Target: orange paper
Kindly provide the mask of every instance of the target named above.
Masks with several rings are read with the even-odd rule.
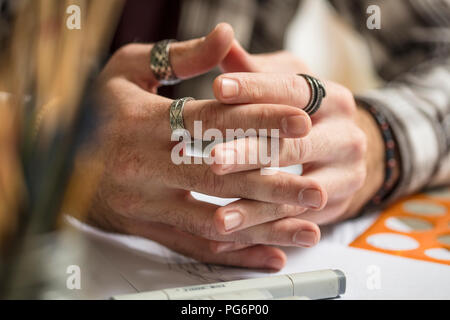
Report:
[[[450,233],[450,189],[442,189],[436,191],[420,194],[403,199],[384,211],[380,215],[373,225],[351,243],[350,246],[410,258],[428,261],[450,265],[449,255],[450,251],[449,239]],[[404,239],[408,243],[416,244],[414,248],[405,248],[398,250],[393,248],[389,244],[378,246],[372,240],[374,235],[380,236],[380,233],[387,237]],[[402,228],[393,228],[391,223],[405,218],[409,221],[417,222],[429,227],[421,229],[402,230]],[[445,235],[447,239],[443,239]]]

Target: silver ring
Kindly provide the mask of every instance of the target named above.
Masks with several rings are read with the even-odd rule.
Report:
[[[188,101],[194,100],[194,98],[190,97],[185,97],[183,98],[177,99],[172,102],[170,108],[170,125],[172,132],[179,129],[185,129],[183,115],[183,111],[185,103]]]
[[[310,87],[311,91],[311,96],[309,102],[305,108],[303,110],[309,114],[310,116],[312,115],[319,110],[323,98],[326,97],[326,92],[325,88],[323,84],[320,80],[308,75],[304,74],[298,74],[298,75],[303,77],[308,83]]]
[[[171,65],[169,52],[170,50],[170,44],[177,40],[170,39],[160,41],[154,44],[150,54],[150,67],[155,77],[161,85],[173,85],[178,83],[181,81],[175,74]]]

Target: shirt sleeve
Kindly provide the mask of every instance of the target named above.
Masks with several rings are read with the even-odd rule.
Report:
[[[450,184],[450,3],[445,0],[424,1],[420,0],[381,1],[351,0],[332,0],[338,11],[348,18],[363,35],[368,42],[379,74],[386,82],[382,87],[363,93],[355,98],[372,105],[387,118],[397,141],[401,160],[401,173],[400,180],[388,201],[417,191],[425,187]],[[377,30],[368,29],[366,23],[367,15],[366,8],[373,3],[380,7],[381,28]]]

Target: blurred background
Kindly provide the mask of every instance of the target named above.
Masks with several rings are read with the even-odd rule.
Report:
[[[344,20],[326,0],[303,0],[289,22],[283,43],[284,49],[290,51],[300,58],[320,77],[340,83],[357,93],[379,85],[381,81],[375,71],[367,45],[363,38]],[[222,18],[220,11],[216,16],[209,14],[205,24],[201,9],[203,0],[190,0],[182,9],[178,34],[178,39],[183,40],[203,36],[206,28],[212,29]],[[206,75],[201,76],[192,81],[180,84],[176,91],[176,96],[185,96],[194,95],[195,97],[212,98],[211,83],[220,71],[217,70]],[[259,46],[271,47],[263,40],[251,42],[251,30],[245,20],[247,16],[236,13],[231,20],[226,21],[233,26],[236,38],[246,49],[256,53],[260,51]],[[275,8],[267,7],[267,24],[264,31],[264,35],[275,33],[273,39],[277,38],[276,33],[284,26],[275,26],[270,17]],[[234,1],[236,5],[246,7],[242,2],[231,0],[230,7],[231,9]],[[248,1],[248,6],[251,6],[252,1]],[[246,8],[247,11],[253,8]],[[274,47],[278,44],[274,43]]]

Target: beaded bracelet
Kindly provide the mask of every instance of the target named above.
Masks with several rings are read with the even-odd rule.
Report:
[[[382,202],[391,192],[394,188],[398,180],[394,174],[394,170],[398,169],[399,163],[398,164],[399,155],[397,150],[397,146],[391,126],[385,116],[374,107],[364,101],[358,100],[358,105],[365,109],[371,115],[378,125],[380,130],[385,147],[385,174],[384,181],[381,187],[372,199],[368,202],[367,207],[378,207]]]

